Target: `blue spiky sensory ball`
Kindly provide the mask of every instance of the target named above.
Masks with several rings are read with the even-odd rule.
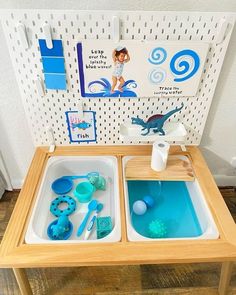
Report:
[[[167,235],[167,229],[166,224],[161,220],[157,219],[153,221],[149,224],[149,234],[150,238],[165,238]]]

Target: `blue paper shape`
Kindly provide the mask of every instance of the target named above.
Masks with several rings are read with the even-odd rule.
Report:
[[[38,39],[39,43],[41,55],[42,57],[45,56],[63,57],[63,50],[62,41],[60,40],[52,40],[53,46],[53,48],[51,49],[47,48],[45,39]]]
[[[46,89],[64,90],[66,90],[66,75],[64,74],[46,74],[45,72],[44,77],[45,75],[45,81]]]
[[[59,58],[47,57],[43,57],[42,60],[44,73],[65,73],[65,69],[64,58]]]

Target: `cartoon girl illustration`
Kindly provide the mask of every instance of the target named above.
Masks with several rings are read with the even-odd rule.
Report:
[[[113,83],[111,89],[111,93],[114,93],[114,90],[117,84],[118,79],[120,83],[117,89],[121,92],[123,91],[122,86],[124,85],[125,81],[122,75],[124,66],[124,64],[130,61],[130,57],[128,51],[125,47],[121,46],[119,46],[113,51],[112,56],[114,63],[114,69],[112,75],[112,81]]]

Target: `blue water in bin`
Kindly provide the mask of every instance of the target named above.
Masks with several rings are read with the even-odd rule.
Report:
[[[201,235],[202,231],[188,191],[185,182],[181,181],[127,181],[128,188],[129,202],[132,226],[139,234],[145,237],[149,237],[148,225],[154,220],[159,219],[163,221],[167,228],[167,234],[166,238],[183,238],[196,237]],[[133,203],[138,200],[140,200],[147,195],[152,196],[155,201],[155,205],[153,208],[149,208],[145,214],[140,216],[132,212]]]

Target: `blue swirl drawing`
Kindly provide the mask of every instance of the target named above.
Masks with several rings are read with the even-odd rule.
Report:
[[[148,59],[149,62],[153,64],[158,65],[162,63],[166,60],[167,54],[167,53],[165,49],[161,47],[156,47],[158,48],[154,48],[150,54],[150,55]]]
[[[153,84],[159,84],[163,82],[166,78],[166,71],[164,69],[160,68],[155,68],[151,70],[149,74],[149,81]]]
[[[195,51],[189,49],[185,49],[176,53],[172,58],[170,62],[170,68],[173,73],[176,77],[174,79],[175,82],[181,82],[186,80],[190,78],[198,71],[200,64],[200,59],[198,55]]]
[[[96,80],[89,83],[88,86],[89,93],[85,93],[86,98],[87,97],[137,97],[137,95],[132,89],[137,87],[137,83],[133,80],[127,80],[122,87],[123,91],[115,90],[114,93],[111,93],[111,86],[110,82],[106,79],[104,78],[100,78],[100,80]]]

